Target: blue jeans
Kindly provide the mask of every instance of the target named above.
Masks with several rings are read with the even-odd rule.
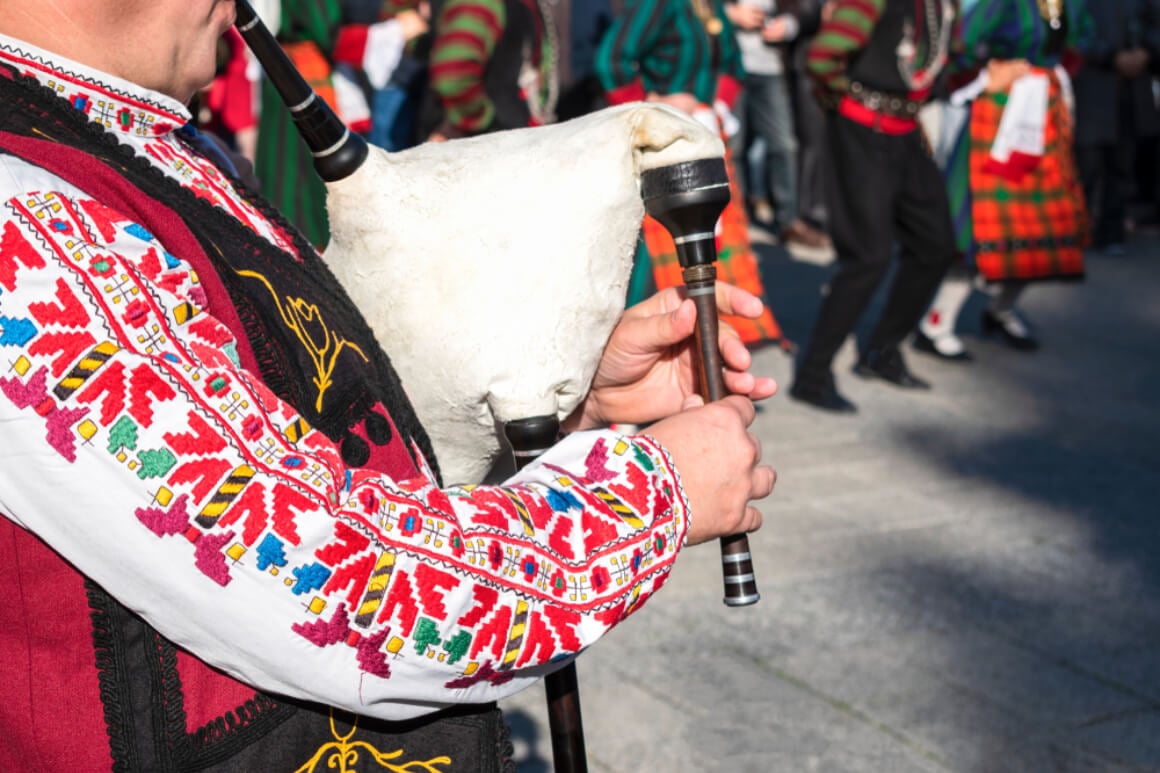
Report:
[[[735,157],[746,191],[751,198],[768,198],[775,209],[775,227],[779,232],[798,217],[797,144],[792,104],[790,100],[786,75],[751,75],[746,76],[738,110],[741,129],[733,140]]]
[[[413,130],[416,110],[414,102],[404,88],[390,84],[374,92],[371,103],[372,126],[367,138],[369,142],[390,152],[404,150],[413,144],[411,135]]]

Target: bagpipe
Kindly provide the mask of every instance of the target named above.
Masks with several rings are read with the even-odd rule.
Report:
[[[583,400],[612,330],[622,313],[640,226],[646,211],[673,233],[689,295],[697,305],[697,339],[703,395],[713,401],[725,395],[717,325],[715,223],[730,197],[721,140],[684,113],[660,104],[637,103],[609,108],[559,124],[507,131],[387,153],[350,131],[301,76],[247,1],[238,0],[236,27],[282,97],[326,185],[331,238],[323,257],[362,313],[390,357],[427,432],[447,482],[481,482],[509,444],[520,467],[556,442],[560,424]],[[586,769],[573,661],[546,678],[556,770]],[[722,539],[726,605],[748,605],[759,599],[745,534]]]

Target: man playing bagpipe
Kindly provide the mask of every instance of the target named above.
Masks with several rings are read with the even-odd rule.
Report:
[[[552,671],[636,610],[664,583],[681,547],[758,528],[762,516],[749,502],[770,494],[776,477],[749,431],[755,401],[773,394],[773,381],[748,374],[749,354],[734,334],[721,336],[730,396],[706,406],[695,397],[689,346],[696,309],[673,289],[628,310],[612,334],[589,395],[565,425],[572,433],[503,485],[443,486],[428,439],[386,354],[312,246],[273,207],[233,178],[230,161],[190,128],[186,101],[213,76],[215,44],[235,18],[231,0],[62,0],[45,6],[0,0],[0,341],[6,365],[0,377],[0,550],[9,593],[0,613],[0,651],[7,665],[0,693],[0,770],[309,770],[342,769],[511,770],[511,750],[495,702]],[[721,285],[720,310],[752,319],[763,311],[757,298]],[[601,427],[623,420],[652,424],[645,435],[621,435]]]

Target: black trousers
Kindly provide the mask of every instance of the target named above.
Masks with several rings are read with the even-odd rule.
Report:
[[[798,206],[801,217],[812,225],[825,231],[829,230],[829,218],[825,194],[824,166],[828,163],[828,150],[825,132],[826,115],[813,92],[813,80],[802,70],[795,70],[792,75],[796,130],[799,148],[798,157]]]
[[[1125,221],[1128,211],[1129,195],[1133,182],[1135,155],[1134,138],[1126,137],[1112,144],[1076,146],[1075,153],[1085,197],[1092,220],[1094,246],[1098,248],[1113,244],[1122,244],[1125,239]]]
[[[824,164],[830,228],[839,263],[796,373],[798,382],[818,384],[829,378],[832,359],[861,317],[892,262],[895,242],[899,245],[900,264],[883,311],[869,338],[867,349],[885,351],[895,347],[915,328],[955,256],[954,238],[943,179],[916,131],[900,136],[881,133],[830,112],[826,127],[830,163]]]

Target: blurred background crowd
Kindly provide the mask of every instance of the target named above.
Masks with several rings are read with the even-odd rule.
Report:
[[[252,3],[306,78],[356,132],[389,151],[501,130],[564,121],[604,107],[639,100],[662,101],[697,118],[726,140],[735,198],[718,227],[722,276],[760,295],[777,276],[762,276],[752,243],[781,243],[793,256],[836,266],[791,395],[824,410],[852,411],[829,373],[829,338],[844,339],[894,256],[926,268],[898,305],[916,309],[881,320],[921,353],[959,362],[972,358],[955,331],[967,295],[981,291],[991,296],[980,326],[1019,351],[1033,351],[1041,344],[1036,329],[1014,306],[1024,289],[1042,279],[1082,279],[1085,254],[1120,254],[1135,231],[1160,225],[1160,0],[422,0],[261,0]],[[218,78],[198,99],[195,114],[202,128],[253,163],[251,179],[318,246],[328,241],[324,191],[284,108],[235,32],[221,42]],[[674,249],[665,231],[645,219],[628,301],[681,281]],[[856,151],[832,130],[844,121],[856,123],[875,136],[913,136],[935,163],[940,179],[894,173],[885,144]],[[856,372],[907,388],[926,388],[901,359],[870,348]],[[934,235],[949,218],[947,259],[930,257],[943,248],[934,236],[918,238],[907,201],[936,206]],[[793,353],[772,311],[738,326],[750,345],[777,344]],[[884,32],[904,6],[906,22],[888,35],[888,78],[876,68]],[[890,196],[893,209],[879,213],[869,205]],[[879,241],[890,254],[871,254],[866,242]],[[862,223],[872,209],[883,224]],[[884,331],[885,349],[897,346]]]

